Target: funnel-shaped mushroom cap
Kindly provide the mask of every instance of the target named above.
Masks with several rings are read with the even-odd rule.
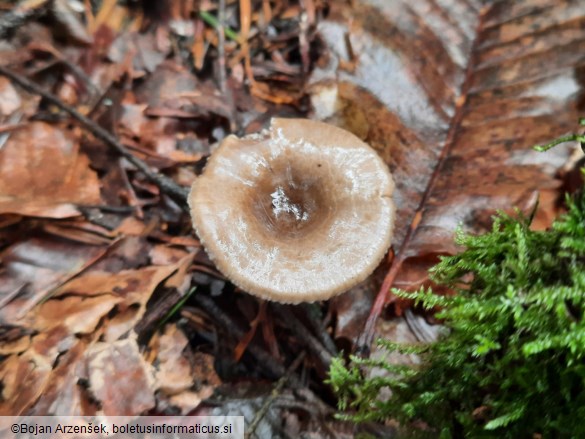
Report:
[[[320,122],[298,119],[273,119],[270,130],[240,139],[234,136],[227,137],[210,158],[203,173],[193,185],[189,199],[194,227],[209,255],[221,272],[245,291],[269,300],[292,303],[322,300],[343,292],[366,278],[375,268],[389,247],[394,222],[393,181],[386,165],[372,148],[347,131]]]

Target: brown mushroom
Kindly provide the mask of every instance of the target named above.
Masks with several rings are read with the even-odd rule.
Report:
[[[222,273],[243,290],[269,300],[292,303],[320,300],[342,293],[366,278],[374,269],[386,252],[390,243],[395,215],[392,197],[394,183],[386,165],[372,148],[347,131],[324,123],[300,119],[273,119],[269,130],[242,138],[228,136],[210,158],[202,175],[193,184],[189,198],[194,227],[208,254]]]

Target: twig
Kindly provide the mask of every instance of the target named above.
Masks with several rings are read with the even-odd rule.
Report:
[[[267,398],[249,426],[248,430],[245,434],[245,439],[250,439],[261,421],[266,414],[276,398],[278,397],[287,381],[288,381],[294,372],[299,366],[305,357],[307,352],[303,351],[297,357],[289,367],[286,372],[278,381],[272,391],[271,395]]]
[[[318,305],[314,303],[308,303],[301,306],[305,312],[308,321],[311,327],[315,334],[319,339],[327,350],[333,355],[337,355],[338,351],[337,347],[331,337],[329,333],[324,328],[322,323],[318,317],[319,309]]]
[[[22,26],[26,21],[39,17],[46,13],[49,7],[50,2],[44,1],[38,6],[24,8],[18,5],[7,12],[0,17],[0,40],[4,40],[9,37],[10,34],[18,28]]]
[[[66,104],[54,95],[44,90],[39,86],[33,82],[21,76],[0,65],[0,75],[5,76],[26,90],[35,94],[39,95],[55,106],[66,112],[73,118],[77,120],[83,127],[97,138],[109,146],[126,159],[142,172],[149,180],[155,184],[165,193],[185,207],[188,194],[188,190],[180,186],[171,179],[151,169],[145,162],[131,154],[113,135],[82,114],[72,107]]]
[[[90,210],[88,209],[94,209],[109,213],[124,214],[132,213],[135,209],[131,206],[118,206],[102,205],[94,204],[96,205],[88,204],[79,204],[75,206],[82,209]]]
[[[218,30],[218,54],[219,76],[219,81],[220,91],[225,94],[226,90],[226,71],[225,48],[225,0],[219,0],[218,21],[217,32]]]
[[[216,319],[223,328],[232,333],[240,340],[245,336],[245,332],[239,328],[237,324],[216,305],[212,299],[202,294],[193,296],[193,300],[205,311]],[[286,369],[263,349],[254,344],[250,344],[246,350],[257,360],[257,364],[262,366],[266,370],[274,377],[280,377],[286,373]],[[296,376],[291,376],[290,380],[293,385],[301,388],[301,384]]]
[[[294,314],[283,305],[275,304],[273,309],[275,310],[282,322],[286,322],[285,324],[291,328],[299,337],[299,338],[305,342],[310,351],[318,357],[325,369],[328,369],[332,359],[332,356],[318,339],[298,320]]]

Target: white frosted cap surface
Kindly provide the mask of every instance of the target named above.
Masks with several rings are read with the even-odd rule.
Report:
[[[210,158],[203,173],[193,185],[189,199],[194,226],[208,254],[222,273],[243,290],[269,300],[292,303],[322,300],[343,292],[365,279],[376,267],[390,245],[395,213],[392,198],[394,183],[386,165],[372,148],[347,131],[324,123],[301,119],[273,119],[270,129],[260,134],[239,139],[233,136],[226,138]]]

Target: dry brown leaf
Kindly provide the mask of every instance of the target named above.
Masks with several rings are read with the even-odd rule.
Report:
[[[60,307],[62,311],[59,315],[61,322],[69,328],[78,332],[91,332],[102,318],[116,307],[116,312],[104,321],[104,340],[113,342],[133,330],[136,324],[143,316],[146,310],[146,305],[155,289],[160,283],[166,280],[165,286],[181,287],[181,293],[188,288],[189,279],[186,275],[192,260],[193,255],[188,255],[172,265],[152,266],[134,270],[123,270],[118,273],[114,273],[96,270],[85,273],[72,280],[57,290],[51,299],[42,306],[36,321],[40,325],[49,325],[53,323],[50,317],[54,308]],[[80,318],[79,313],[87,313],[86,317]],[[78,322],[74,329],[70,322]],[[95,299],[88,302],[89,297]]]
[[[33,405],[42,394],[49,381],[53,365],[59,354],[68,350],[77,343],[74,337],[68,335],[60,326],[34,337],[30,348],[22,354],[9,356],[0,366],[0,381],[1,387],[0,414],[4,416],[13,416],[20,415]]]
[[[187,253],[184,249],[171,246],[164,244],[158,244],[153,246],[149,253],[150,258],[154,266],[155,265],[167,265],[176,263],[187,255]]]
[[[10,295],[11,291],[17,291],[18,295],[9,299],[0,309],[0,320],[4,323],[18,323],[33,306],[46,298],[50,292],[95,262],[107,252],[109,246],[101,246],[85,245],[74,242],[48,236],[32,236],[9,247],[3,254],[3,269],[0,273],[0,297]],[[19,289],[13,289],[19,284]]]
[[[27,127],[14,132],[4,146],[0,155],[0,213],[15,213],[23,215],[54,218],[63,218],[80,214],[74,204],[100,204],[99,182],[95,173],[89,167],[89,159],[80,152],[77,143],[65,132],[51,125],[41,122],[31,122]]]
[[[61,414],[65,413],[70,416],[91,415],[95,413],[86,409],[92,407],[87,398],[82,387],[79,383],[79,379],[83,374],[83,356],[88,346],[87,342],[79,340],[76,344],[61,357],[59,362],[52,372],[42,393],[31,409],[27,411],[27,415],[45,416],[49,414]]]
[[[135,339],[130,338],[109,343],[100,342],[93,345],[86,351],[87,378],[89,386],[88,391],[101,407],[101,412],[107,416],[131,416],[141,414],[155,406],[155,401],[152,370],[142,357]]]
[[[111,243],[116,235],[105,228],[91,223],[87,221],[73,221],[63,221],[43,224],[43,230],[47,233],[84,244],[95,245],[106,245]]]
[[[29,350],[23,354],[19,355],[12,355],[2,362],[0,366],[0,381],[2,384],[0,407],[0,416],[16,416],[21,414],[35,402],[42,393],[48,381],[52,366],[44,357],[40,356]]]
[[[31,338],[28,334],[18,338],[14,340],[9,341],[3,340],[0,344],[0,355],[7,356],[14,354],[19,354],[27,350],[31,345]]]
[[[0,77],[0,120],[11,115],[21,107],[22,101],[18,93],[11,83],[8,79],[4,77]]]
[[[60,299],[51,299],[40,305],[34,316],[34,328],[39,331],[42,332],[55,327],[63,326],[72,334],[87,334],[93,332],[102,318],[112,310],[116,304],[120,303],[123,299],[114,295],[104,294],[93,297],[87,297],[71,296]]]
[[[156,37],[153,33],[132,33],[128,32],[120,35],[111,45],[108,52],[108,56],[113,62],[121,64],[130,57],[132,65],[132,69],[135,76],[141,76],[148,72],[152,72],[164,61],[170,50],[170,47],[165,50],[161,50],[157,44]]]
[[[571,152],[562,148],[543,155],[531,150],[531,146],[564,134],[575,126],[580,111],[577,91],[581,88],[574,71],[581,64],[580,50],[585,40],[585,30],[575,23],[585,23],[585,14],[568,1],[543,1],[539,8],[528,9],[520,2],[500,2],[480,7],[479,3],[452,0],[432,6],[426,2],[401,1],[390,3],[363,0],[350,4],[334,3],[330,17],[318,27],[329,48],[329,63],[313,74],[315,115],[350,129],[378,150],[391,168],[397,184],[396,200],[398,211],[393,247],[397,253],[398,266],[406,260],[401,273],[392,272],[386,286],[402,279],[410,284],[418,275],[408,276],[408,260],[420,262],[420,258],[459,251],[453,244],[454,229],[461,223],[468,230],[480,230],[489,225],[477,220],[489,217],[496,210],[516,206],[524,210],[531,209],[539,191],[558,191],[561,183],[555,176]],[[355,57],[355,69],[349,73],[337,67]]]
[[[102,271],[91,271],[84,274],[73,279],[58,289],[52,297],[57,299],[61,296],[68,296],[72,295],[81,296],[97,296],[107,294],[117,297],[127,306],[134,304],[145,304],[148,300],[154,289],[160,282],[170,276],[177,268],[176,266],[166,266],[147,267],[134,270],[123,270],[118,273],[114,273]]]
[[[189,343],[183,332],[178,329],[176,325],[167,325],[161,335],[151,340],[151,349],[155,349],[157,353],[155,376],[155,388],[161,390],[168,395],[174,395],[190,388],[194,383],[194,378],[192,374],[190,359],[183,354]]]
[[[200,352],[193,353],[188,345],[184,344],[186,340],[183,334],[174,325],[169,327],[155,344],[160,344],[158,358],[161,363],[157,376],[157,381],[170,405],[180,408],[182,414],[190,413],[198,407],[202,401],[212,396],[216,388],[222,384],[221,380],[214,369],[214,356]],[[162,346],[169,344],[168,348]],[[189,383],[189,387],[185,386]]]
[[[103,341],[112,342],[122,338],[130,333],[136,325],[136,322],[139,321],[144,312],[143,308],[138,306],[132,306],[125,309],[116,311],[115,315],[106,319],[103,328]]]

